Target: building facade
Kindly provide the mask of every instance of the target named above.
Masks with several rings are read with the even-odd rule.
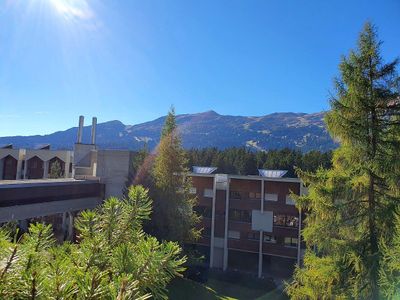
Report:
[[[49,145],[43,146],[36,149],[14,149],[11,145],[0,147],[0,180],[10,180],[33,179],[45,179],[50,177],[52,168],[57,162],[59,167],[59,177],[66,178],[71,178],[74,176],[73,169],[74,171],[73,165],[74,155],[73,151],[61,150],[50,150]]]
[[[203,217],[202,222],[199,226],[203,228],[203,235],[196,243],[197,248],[203,250],[211,268],[232,269],[243,269],[253,272],[257,272],[260,277],[272,271],[281,271],[282,277],[291,274],[296,263],[300,263],[305,245],[301,242],[300,233],[303,216],[295,206],[291,194],[301,195],[306,191],[299,179],[293,178],[254,176],[243,176],[223,174],[205,174],[191,173],[193,188],[192,192],[196,194],[198,199],[197,211]]]

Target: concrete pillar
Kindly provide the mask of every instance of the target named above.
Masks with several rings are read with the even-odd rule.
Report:
[[[211,231],[210,250],[210,268],[214,267],[213,266],[214,256],[214,249],[215,221],[215,207],[217,191],[217,186],[216,177],[214,174],[213,190],[212,207],[211,226]]]
[[[23,179],[27,179],[27,173],[28,165],[28,161],[29,160],[25,159],[24,170],[23,175]]]
[[[78,131],[77,142],[78,144],[82,143],[83,128],[84,124],[84,116],[80,116],[79,119],[79,124]]]
[[[43,178],[46,178],[44,179],[48,178],[49,168],[49,161],[45,161],[43,162],[44,166],[44,171]]]
[[[69,240],[70,242],[73,238],[74,222],[74,220],[73,213],[71,212],[64,212],[62,216],[62,230],[63,232],[64,240]]]
[[[16,178],[17,180],[21,179],[22,169],[22,164],[23,160],[19,159],[18,159],[17,163],[17,167]]]
[[[224,257],[223,264],[223,271],[226,271],[228,266],[228,240],[229,212],[229,193],[230,183],[229,174],[227,177],[226,200],[225,198],[225,224],[224,243],[224,252],[223,259]]]
[[[64,178],[69,178],[70,176],[69,172],[69,168],[71,161],[71,156],[69,151],[67,154],[67,156],[65,161],[65,165]]]
[[[91,137],[91,144],[94,145],[96,144],[96,134],[97,118],[95,117],[93,117],[92,120]]]
[[[263,231],[260,231],[259,248],[259,253],[258,272],[258,278],[261,278],[262,276],[263,255]],[[262,214],[264,211],[264,203],[265,187],[265,183],[263,179],[261,181],[261,199],[260,210]]]

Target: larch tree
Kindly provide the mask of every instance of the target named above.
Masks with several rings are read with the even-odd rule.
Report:
[[[174,109],[172,107],[166,119],[161,135],[161,139],[156,152],[152,169],[152,173],[154,189],[154,211],[151,223],[152,233],[161,239],[176,241],[182,244],[193,241],[199,237],[200,233],[196,226],[200,219],[195,213],[194,208],[197,200],[195,196],[190,193],[192,185],[191,179],[188,175],[186,152],[184,151],[177,128]]]
[[[332,168],[328,170],[320,169],[316,173],[298,172],[309,189],[309,194],[298,198],[297,205],[307,212],[303,234],[307,247],[303,266],[296,269],[293,280],[287,287],[288,294],[294,299],[379,299],[383,297],[399,296],[399,290],[386,288],[400,281],[400,267],[394,253],[400,253],[399,235],[400,230],[394,230],[399,211],[400,201],[400,112],[399,86],[400,80],[396,72],[397,60],[385,64],[380,54],[381,43],[378,39],[375,27],[367,22],[359,37],[357,49],[350,52],[340,63],[340,77],[334,80],[336,93],[331,100],[331,109],[324,118],[331,136],[340,142],[340,147],[334,152]]]

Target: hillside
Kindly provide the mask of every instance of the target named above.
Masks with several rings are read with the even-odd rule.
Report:
[[[244,146],[257,150],[278,149],[287,147],[304,151],[315,150],[327,151],[337,146],[330,137],[325,128],[323,120],[323,113],[306,114],[302,113],[275,113],[258,117],[235,116],[221,115],[213,111],[209,111],[201,113],[177,115],[177,121],[185,148],[193,148],[216,147],[222,149],[230,147],[239,147]],[[111,121],[97,124],[97,143],[100,148],[139,149],[146,141],[151,149],[158,143],[165,116],[149,122],[135,125],[126,125],[119,121]],[[72,149],[77,135],[77,127],[47,135],[0,137],[0,144],[12,143],[16,147],[32,148],[39,144],[49,143],[53,149]],[[90,140],[90,126],[85,126],[83,142]]]

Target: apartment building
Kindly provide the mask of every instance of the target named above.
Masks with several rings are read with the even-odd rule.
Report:
[[[284,178],[285,171],[271,170],[259,170],[259,176],[245,176],[225,174],[213,174],[217,168],[194,167],[192,176],[193,188],[192,192],[198,196],[197,212],[203,216],[200,227],[204,228],[202,238],[197,241],[195,247],[206,255],[210,267],[224,269],[242,269],[253,272],[257,272],[259,277],[272,272],[287,276],[292,272],[296,263],[300,263],[305,245],[301,241],[300,234],[303,217],[294,204],[291,194],[301,195],[306,191],[299,178]]]

